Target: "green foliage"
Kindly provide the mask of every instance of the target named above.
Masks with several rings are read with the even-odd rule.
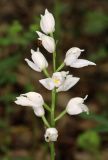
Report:
[[[104,11],[98,10],[94,10],[96,11],[90,11],[87,13],[86,13],[84,22],[83,31],[88,34],[97,34],[101,33],[107,29],[108,25],[108,15],[103,12]]]
[[[108,55],[107,51],[103,46],[102,48],[98,48],[100,49],[95,53],[90,55],[89,58],[90,60],[95,62],[100,61],[101,61],[107,57]]]
[[[7,105],[9,102],[13,102],[15,99],[17,95],[16,95],[12,93],[8,93],[10,94],[6,94],[2,96],[0,96],[0,101],[5,102]]]
[[[78,146],[85,150],[92,152],[95,152],[99,150],[100,144],[100,137],[97,132],[93,131],[85,131],[87,132],[83,133],[78,137],[77,142]]]
[[[107,93],[99,92],[97,93],[96,94],[96,99],[103,105],[107,105],[108,100],[108,96]]]
[[[25,156],[21,157],[10,157],[6,156],[2,158],[0,158],[0,160],[34,160],[32,158],[28,157],[23,157]]]
[[[0,46],[5,46],[14,45],[14,44],[23,46],[23,47],[30,43],[30,41],[34,39],[34,32],[39,29],[39,26],[35,24],[36,23],[30,25],[28,29],[29,30],[25,30],[24,26],[22,25],[21,24],[21,23],[17,21],[12,21],[14,22],[10,25],[8,27],[5,31],[5,36],[0,37]]]
[[[9,83],[15,83],[16,81],[16,76],[14,72],[12,72],[13,69],[18,66],[19,61],[21,56],[16,54],[16,55],[13,56],[6,59],[0,61],[0,78],[1,76],[0,80],[0,84]]]
[[[32,160],[32,158],[28,157],[23,157],[25,156],[21,157],[17,157],[13,160]]]
[[[24,87],[25,91],[25,92],[29,92],[31,90],[35,90],[35,86],[31,85],[33,84],[28,83],[27,84],[26,83]]]
[[[92,120],[105,125],[108,126],[108,122],[107,124],[108,121],[106,116],[105,118],[105,115],[100,114],[102,115],[98,115],[91,113],[88,115],[87,115],[84,113],[80,115],[81,117],[87,119]]]
[[[67,11],[67,8],[69,11],[69,5],[65,4],[66,3],[61,2],[58,0],[56,0],[54,4],[55,4],[54,7],[54,13],[56,24],[56,39],[60,38],[61,36],[62,28],[60,20],[60,17],[63,12]]]
[[[8,29],[8,33],[11,37],[12,34],[13,36],[22,31],[23,31],[23,28],[21,24],[19,24],[21,23],[17,21],[13,21],[12,25],[10,25]]]
[[[5,129],[7,126],[6,122],[4,120],[0,119],[0,129]],[[1,146],[0,148],[1,150]]]
[[[100,115],[95,114],[91,113],[88,115],[87,115],[84,113],[80,115],[82,118],[90,120],[97,122],[98,122],[97,126],[92,129],[93,130],[97,132],[108,132],[108,120],[107,115],[102,114]]]
[[[0,61],[0,73],[3,73],[10,70],[11,69],[17,66],[19,62],[20,58],[20,55],[14,55],[14,56],[6,58],[6,59]]]

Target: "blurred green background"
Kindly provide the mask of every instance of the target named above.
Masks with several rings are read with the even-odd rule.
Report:
[[[18,106],[14,104],[15,97],[22,93],[30,91],[36,91],[42,94],[46,102],[50,104],[50,92],[39,84],[38,80],[44,77],[41,73],[37,73],[28,67],[24,60],[24,58],[30,57],[30,49],[36,49],[38,46],[49,62],[49,72],[51,72],[52,62],[52,55],[47,53],[38,42],[35,31],[40,29],[39,23],[40,19],[40,14],[44,13],[45,7],[54,14],[56,21],[56,32],[55,36],[58,41],[57,49],[58,63],[62,62],[68,49],[74,46],[79,47],[86,50],[81,57],[92,61],[96,63],[96,67],[91,66],[79,69],[65,68],[67,70],[75,76],[81,77],[80,82],[68,92],[63,92],[59,94],[56,114],[63,110],[71,97],[79,96],[84,97],[87,93],[89,96],[86,102],[90,110],[90,114],[88,115],[82,114],[78,116],[73,116],[71,117],[67,115],[57,123],[57,128],[59,131],[59,136],[58,141],[56,144],[56,160],[108,160],[108,0],[52,0],[45,1],[43,0],[0,0],[0,160],[37,160],[50,159],[49,155],[48,148],[44,142],[44,128],[41,120],[35,116],[32,110],[27,107]]]

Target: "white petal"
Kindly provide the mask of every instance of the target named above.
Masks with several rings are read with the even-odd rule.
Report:
[[[88,97],[88,96],[87,94],[84,98],[84,102]]]
[[[40,26],[43,32],[47,34],[50,33],[52,33],[55,29],[55,21],[53,16],[46,8],[45,13],[45,14],[43,17],[41,14]]]
[[[35,107],[34,109],[33,107],[35,115],[39,117],[42,117],[45,113],[44,108],[42,107]]]
[[[46,89],[51,90],[55,87],[53,82],[51,78],[48,78],[40,80],[39,81]]]
[[[76,98],[72,98],[68,103],[70,105],[74,103],[76,104],[80,104],[84,102],[84,99],[80,97],[74,97]]]
[[[43,98],[39,93],[33,92],[29,92],[21,95],[24,96],[28,98],[28,100],[29,100],[34,103],[36,107],[41,106],[45,103],[44,102]]]
[[[67,66],[71,66],[71,63],[72,65],[74,61],[75,63],[77,59],[80,55],[82,51],[85,51],[83,50],[82,50],[76,47],[73,47],[71,48],[67,51],[66,56],[64,62]]]
[[[58,87],[64,82],[65,78],[68,73],[68,72],[63,71],[61,72],[57,72],[53,73],[52,79],[56,87]]]
[[[50,53],[53,53],[55,50],[55,42],[53,38],[45,35],[43,36],[42,37],[42,44],[45,49]]]
[[[25,97],[21,96],[17,97],[17,100],[14,102],[18,105],[25,106],[31,106],[31,108],[34,104],[29,100]]]
[[[31,54],[35,54],[35,52],[32,48],[31,50]]]
[[[42,33],[38,31],[36,31],[39,37],[38,39],[42,41],[42,44],[45,49],[50,53],[53,53],[55,50],[55,42],[54,38],[53,38]]]
[[[72,54],[74,56],[75,55],[77,59],[80,55],[82,51],[83,53],[84,49],[81,49],[77,47],[73,47],[71,48],[66,52],[66,56]]]
[[[34,70],[38,72],[42,72],[41,71],[36,64],[35,64],[31,61],[27,59],[25,59],[25,60],[30,67]]]
[[[62,76],[65,77],[69,74],[69,71],[61,71]]]
[[[87,95],[84,99],[80,97],[76,97],[71,99],[68,103],[66,109],[67,113],[71,115],[74,115],[79,114],[83,112],[87,112],[87,115],[89,111],[87,106],[84,104],[83,103],[85,99],[86,97],[87,99]]]
[[[46,7],[45,12],[45,14],[49,14],[50,13]]]
[[[68,105],[66,109],[68,114],[71,115],[76,115],[82,113],[83,111],[80,105],[77,105],[75,104],[71,106],[69,104],[69,107]]]
[[[73,56],[72,54],[67,56],[66,55],[64,62],[66,65],[66,66],[70,66],[72,63],[76,61],[76,56]]]
[[[46,59],[42,53],[37,49],[37,51],[36,52],[32,50],[31,51],[32,55],[32,59],[36,65],[37,67],[38,65],[38,69],[39,67],[41,71],[45,68],[49,67],[48,66],[48,63]]]
[[[82,59],[78,59],[69,66],[76,68],[80,68],[90,65],[96,65],[96,64],[90,61]]]
[[[89,110],[88,107],[84,104],[82,104],[81,107],[83,112],[87,112],[85,113],[89,114]]]
[[[68,90],[72,87],[78,82],[80,78],[76,77],[72,77],[72,75],[68,75],[66,78],[66,79],[62,85],[57,89],[57,92],[63,91],[67,91]]]
[[[38,31],[35,32],[38,34],[39,38],[37,39],[43,40],[41,39],[44,34]]]

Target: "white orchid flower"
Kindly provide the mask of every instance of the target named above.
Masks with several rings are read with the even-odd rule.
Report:
[[[49,90],[53,90],[55,88],[53,87],[58,87],[62,84],[65,79],[66,75],[70,72],[61,71],[63,72],[57,72],[53,73],[52,78],[48,78],[40,80],[39,81],[45,88]]]
[[[53,53],[55,50],[55,42],[53,38],[42,33],[38,31],[37,32],[37,33],[39,37],[38,39],[42,41],[42,44],[45,49],[50,53]]]
[[[57,87],[57,92],[63,91],[67,91],[68,90],[76,84],[79,80],[79,79],[78,77],[74,77],[71,75],[66,75],[70,72],[66,71],[68,72],[63,71],[61,72],[57,72],[53,73],[53,74],[52,78],[48,78],[40,80],[39,81],[43,86],[49,90],[51,90],[55,88],[53,87]]]
[[[83,105],[84,101],[85,100],[86,100],[88,96],[86,94],[85,98],[77,97],[73,98],[69,101],[67,105],[66,110],[69,115],[75,115],[79,114],[83,112],[87,112],[88,115],[89,111],[88,107],[84,104]]]
[[[90,61],[82,59],[78,59],[79,55],[80,57],[81,52],[85,51],[82,49],[76,48],[78,47],[74,47],[72,48],[71,48],[67,51],[64,62],[66,65],[74,68],[80,68],[90,65],[96,65],[96,64]]]
[[[16,99],[15,103],[22,106],[29,106],[33,108],[35,115],[40,117],[44,115],[44,110],[43,106],[44,102],[43,98],[39,93],[33,92],[27,92],[29,93],[22,94],[18,97],[16,97],[17,101]]]
[[[44,15],[41,15],[40,26],[43,32],[47,34],[51,33],[55,31],[55,21],[53,16],[46,8],[45,13]]]
[[[27,59],[25,59],[25,60],[30,67],[34,70],[38,72],[40,72],[44,69],[48,67],[48,63],[46,59],[43,54],[39,51],[39,47],[37,50],[38,51],[35,51],[31,49],[31,55],[32,53],[31,59],[32,57],[33,62]]]
[[[46,129],[45,135],[44,135],[46,143],[47,142],[53,142],[57,141],[58,136],[58,132],[56,128],[48,128],[49,129]]]

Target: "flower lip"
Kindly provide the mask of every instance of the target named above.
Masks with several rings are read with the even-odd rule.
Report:
[[[68,72],[63,71],[61,72],[57,72],[53,73],[52,79],[55,85],[55,87],[59,87],[64,81],[66,76],[68,73]]]

